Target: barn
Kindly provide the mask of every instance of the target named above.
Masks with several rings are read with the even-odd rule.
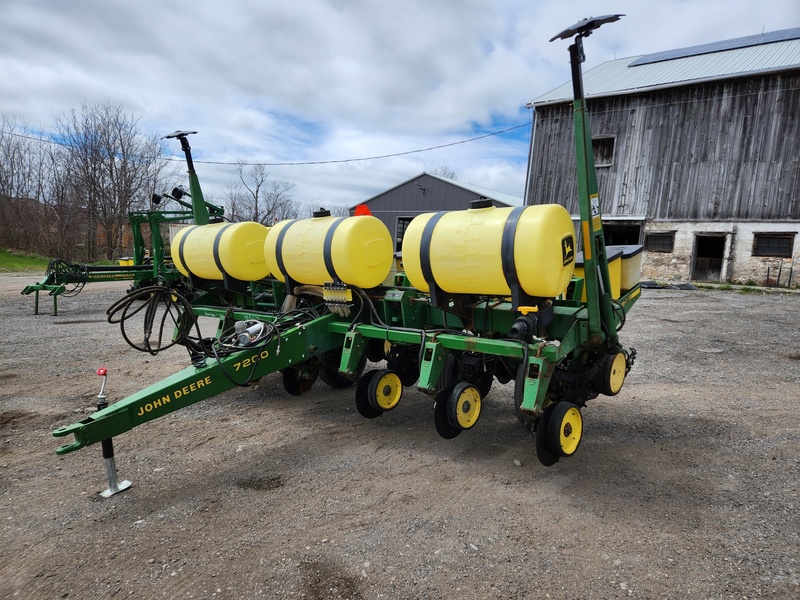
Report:
[[[522,199],[474,185],[423,172],[416,176],[389,189],[363,202],[369,209],[372,215],[381,219],[395,239],[395,251],[400,253],[402,239],[407,226],[415,216],[426,212],[461,210],[469,208],[472,201],[484,198],[492,201],[493,205],[498,207],[517,206],[522,205]],[[353,216],[356,206],[349,207],[349,213]]]
[[[765,283],[787,285],[800,249],[800,40],[800,27],[685,48],[609,61],[584,72],[604,226],[608,244],[645,244],[643,276],[651,279]],[[527,104],[533,111],[533,129],[526,187],[526,204],[561,202],[578,218],[574,155],[571,83],[566,83]]]

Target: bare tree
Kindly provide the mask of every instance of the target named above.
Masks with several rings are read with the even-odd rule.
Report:
[[[44,185],[44,203],[48,234],[47,243],[42,245],[40,251],[46,255],[74,260],[82,260],[86,258],[84,241],[86,237],[82,199],[73,194],[68,166],[67,153],[64,148],[56,146],[47,150],[47,167]]]
[[[448,166],[442,165],[433,169],[430,174],[443,178],[448,179],[455,181],[457,180],[457,175],[455,171]]]
[[[45,158],[41,148],[35,141],[24,133],[29,128],[25,123],[4,115],[0,115],[0,241],[4,246],[20,250],[36,252],[47,237],[44,210],[42,203],[45,166]]]
[[[262,199],[262,189],[269,176],[264,165],[251,165],[248,171],[248,178],[244,174],[245,163],[242,161],[238,161],[238,170],[239,180],[249,196],[250,212],[249,220],[257,222],[262,222],[263,213],[260,206]]]
[[[245,170],[246,164],[242,161],[238,161],[238,181],[231,180],[228,184],[226,191],[228,215],[231,220],[242,220],[247,219],[270,226],[279,221],[297,216],[293,206],[293,198],[292,194],[295,184],[286,181],[269,179],[269,175],[263,165],[251,165],[249,169]]]
[[[294,207],[294,200],[292,194],[295,184],[280,180],[271,180],[270,190],[267,194],[267,203],[268,211],[266,224],[270,225],[281,220],[297,217],[297,213]]]
[[[241,182],[239,179],[230,178],[224,190],[225,200],[225,214],[228,219],[233,222],[246,221],[249,217],[249,212],[247,199]]]
[[[64,158],[69,161],[68,192],[82,199],[86,217],[86,252],[89,259],[96,258],[99,239],[101,243],[107,260],[122,252],[122,233],[129,211],[143,208],[152,191],[166,174],[166,163],[161,159],[165,151],[165,144],[154,134],[146,135],[138,127],[139,117],[125,113],[121,105],[107,101],[93,105],[83,104],[80,110],[73,109],[56,117],[55,128],[61,140],[68,148]]]

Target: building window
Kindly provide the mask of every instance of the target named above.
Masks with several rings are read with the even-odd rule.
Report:
[[[410,216],[406,217],[397,217],[396,228],[396,250],[394,251],[400,252],[402,249],[402,241],[408,226],[414,217]]]
[[[606,245],[638,245],[640,241],[641,225],[638,223],[632,224],[628,221],[603,222],[603,228]]]
[[[763,234],[755,234],[752,256],[772,257],[791,258],[794,244],[795,233],[767,233]]]
[[[646,251],[671,253],[674,249],[674,244],[675,232],[668,232],[666,233],[647,233],[645,236],[645,242],[644,246]]]
[[[611,136],[604,137],[593,137],[592,142],[592,146],[596,167],[609,167],[613,165],[614,147],[615,138]]]

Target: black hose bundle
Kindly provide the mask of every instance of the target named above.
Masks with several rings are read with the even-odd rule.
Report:
[[[235,385],[243,387],[249,385],[255,372],[256,360],[244,381],[237,381],[223,366],[221,359],[236,352],[261,350],[277,336],[279,341],[276,354],[280,352],[280,328],[294,326],[318,318],[321,314],[313,307],[300,307],[278,314],[265,313],[265,320],[250,319],[238,322],[234,326],[220,333],[217,338],[203,338],[191,302],[175,289],[157,285],[133,290],[107,309],[108,323],[119,324],[122,336],[129,345],[137,350],[154,355],[175,345],[181,345],[187,348],[193,364],[197,366],[204,365],[207,358],[216,360],[225,376]],[[140,340],[130,332],[138,328],[142,331]],[[227,322],[232,320],[232,313],[223,319]],[[248,314],[253,315],[256,311],[250,310]],[[170,333],[165,332],[166,327],[170,329]]]
[[[62,259],[53,259],[48,264],[45,275],[47,279],[59,284],[65,285],[65,290],[61,295],[64,297],[73,297],[78,295],[82,290],[88,278],[89,269],[87,265],[78,263],[72,263]]]
[[[107,311],[108,323],[119,324],[123,338],[133,348],[154,355],[161,351],[176,345],[185,345],[192,352],[203,351],[197,323],[189,301],[175,290],[160,286],[148,286],[131,292],[112,305]],[[126,324],[135,317],[142,320],[143,330],[141,341],[133,341],[126,330]],[[164,330],[167,325],[176,333],[165,343]],[[194,340],[189,336],[194,326],[198,335]],[[153,338],[154,331],[158,332]]]

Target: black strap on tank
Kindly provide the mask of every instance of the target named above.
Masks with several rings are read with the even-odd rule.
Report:
[[[283,274],[287,287],[290,282],[290,278],[287,272],[284,264],[282,248],[283,240],[289,228],[296,222],[296,220],[292,220],[284,226],[281,230],[276,241],[276,260],[279,270]]]
[[[178,255],[179,259],[184,266],[187,272],[190,272],[188,266],[184,257],[184,246],[187,238],[190,232],[199,226],[194,225],[188,227],[183,235],[179,244]]]
[[[428,284],[431,291],[436,285],[431,265],[430,248],[432,236],[437,223],[447,213],[443,211],[435,214],[428,220],[424,227],[420,241],[420,266],[424,279]]]
[[[341,217],[334,222],[329,228],[326,234],[323,245],[323,256],[326,269],[334,282],[342,282],[335,270],[332,258],[331,246],[335,230],[346,217]]]
[[[233,225],[233,223],[228,223],[219,229],[215,237],[213,245],[213,257],[216,265],[218,269],[223,276],[224,277],[226,273],[220,259],[219,252],[219,245],[224,231]]]
[[[504,276],[507,284],[512,293],[512,297],[517,297],[519,293],[519,281],[517,277],[514,250],[514,245],[517,227],[520,218],[527,206],[520,206],[514,208],[508,215],[503,229],[501,243],[501,259]]]

